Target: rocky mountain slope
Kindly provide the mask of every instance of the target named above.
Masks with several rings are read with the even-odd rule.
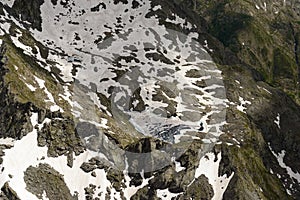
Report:
[[[300,199],[300,93],[299,89],[300,75],[299,50],[300,30],[300,2],[295,0],[269,1],[254,0],[250,1],[228,0],[215,1],[189,0],[115,0],[107,1],[87,0],[0,0],[0,107],[0,199],[19,199],[23,200],[46,199],[55,200],[68,199],[197,199]]]

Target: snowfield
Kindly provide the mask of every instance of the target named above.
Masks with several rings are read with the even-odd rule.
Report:
[[[163,9],[160,5],[153,7],[150,1],[137,1],[139,5],[133,9],[131,0],[126,4],[107,1],[100,5],[98,0],[70,0],[68,5],[54,5],[48,0],[41,5],[42,31],[30,29],[34,38],[51,50],[47,59],[41,57],[41,52],[32,55],[32,48],[21,43],[19,39],[22,31],[11,39],[16,46],[22,49],[25,54],[36,58],[41,65],[50,72],[53,67],[60,69],[60,77],[62,81],[64,93],[59,94],[59,97],[67,101],[71,106],[74,119],[83,122],[88,122],[104,129],[109,129],[108,120],[104,117],[97,119],[95,106],[103,111],[106,115],[116,120],[115,116],[124,115],[127,120],[124,124],[129,123],[141,134],[156,137],[170,143],[180,143],[182,138],[201,139],[205,144],[218,142],[218,138],[223,134],[222,128],[226,123],[226,94],[222,77],[222,71],[218,70],[207,51],[214,51],[208,47],[207,40],[205,48],[196,41],[199,35],[191,30],[196,27],[185,19],[173,14],[172,19],[168,18],[164,22],[177,25],[189,33],[185,35],[176,31],[168,29],[159,23],[159,16],[150,13]],[[35,129],[20,140],[0,139],[0,144],[8,144],[14,146],[4,151],[3,161],[0,174],[0,187],[7,181],[22,200],[33,200],[38,198],[26,190],[26,185],[23,178],[25,170],[31,166],[37,166],[41,163],[47,163],[63,176],[64,180],[72,195],[78,193],[79,199],[84,199],[85,193],[84,188],[91,184],[102,187],[96,189],[95,194],[101,193],[101,199],[105,199],[108,187],[111,191],[110,198],[121,199],[121,194],[114,189],[111,182],[106,178],[106,172],[102,169],[95,170],[96,178],[80,169],[81,164],[91,158],[99,156],[105,159],[103,154],[87,150],[78,156],[74,156],[74,167],[67,166],[67,156],[61,156],[54,158],[47,157],[47,147],[39,147],[37,143],[37,129]],[[201,158],[194,177],[197,178],[202,174],[207,177],[214,190],[214,200],[220,200],[234,174],[229,177],[224,176],[218,177],[218,169],[222,154],[217,154],[217,161],[214,163],[214,155],[209,152]],[[47,97],[46,102],[50,103],[49,110],[65,112],[57,103],[58,101],[45,85],[45,81],[35,76],[34,80],[38,87],[44,91]],[[125,182],[124,195],[128,200],[139,189],[146,186],[151,178],[144,178],[142,183],[139,187],[129,186],[130,178],[125,170]],[[163,199],[168,199],[180,195],[171,193],[167,190],[157,190],[157,196]],[[40,125],[37,121],[37,113],[33,113],[31,120],[33,126],[37,125],[40,130],[44,123],[49,123],[52,119],[47,119]],[[100,101],[98,94],[104,95],[112,105],[111,111]],[[0,35],[8,32],[11,23],[0,23]],[[245,104],[252,104],[240,97],[240,104],[236,108],[245,113]],[[180,172],[186,169],[172,157],[176,172]],[[199,132],[208,133],[204,139],[192,135]],[[75,86],[74,82],[88,88],[88,93]],[[2,2],[11,8],[13,0],[6,0]],[[38,88],[26,82],[29,89],[34,92]],[[20,30],[24,28],[16,19],[11,19],[19,26]],[[85,98],[89,100],[94,104],[86,104]],[[0,19],[9,20],[7,14]],[[43,192],[43,197],[47,200],[47,194]],[[75,65],[79,66],[74,74]],[[96,113],[84,113],[88,111]]]

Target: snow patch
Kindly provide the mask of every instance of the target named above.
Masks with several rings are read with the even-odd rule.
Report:
[[[183,28],[191,29],[193,28],[192,24],[186,21],[186,19],[182,19],[182,18],[178,16],[173,13],[173,14],[172,18],[173,17],[176,19],[172,20],[168,18],[167,17],[166,22],[172,23],[178,25],[178,24]]]
[[[15,140],[12,138],[0,138],[0,144],[3,145],[13,145]]]
[[[63,112],[63,109],[56,104],[53,96],[49,91],[45,85],[45,81],[35,76],[34,77],[35,79],[41,89],[43,89],[48,98],[49,99],[45,99],[45,102],[49,102],[53,104],[53,105],[50,106],[50,111],[54,112],[60,110],[60,112]]]
[[[237,109],[242,112],[245,113],[247,112],[244,110],[248,109],[244,106],[247,104],[251,104],[251,102],[243,99],[243,97],[239,97],[240,105],[237,105]]]
[[[30,90],[34,92],[35,90],[36,92],[36,88],[30,84],[26,83],[25,84]]]
[[[167,189],[162,190],[158,189],[157,191],[156,189],[157,195],[157,197],[165,200],[171,200],[171,199],[176,197],[181,194],[183,193],[176,193],[178,194],[172,193]]]
[[[270,91],[263,87],[261,87],[257,85],[257,89],[258,88],[265,91],[266,92],[270,94],[272,94]]]
[[[14,142],[13,148],[4,150],[5,154],[3,157],[2,169],[5,169],[0,174],[0,187],[2,187],[4,183],[8,181],[10,185],[22,199],[36,200],[38,198],[26,190],[26,185],[23,178],[24,172],[30,166],[36,167],[41,163],[47,163],[57,171],[64,176],[64,180],[72,195],[78,192],[78,199],[84,199],[85,190],[83,189],[91,184],[102,187],[97,188],[97,194],[101,192],[102,194],[101,198],[103,200],[108,186],[111,190],[111,199],[115,198],[120,199],[120,195],[111,185],[110,181],[106,177],[105,169],[95,169],[96,177],[92,177],[90,173],[85,173],[80,167],[82,163],[94,157],[99,157],[105,159],[104,155],[100,153],[90,151],[86,151],[78,156],[74,155],[73,166],[71,169],[67,164],[67,157],[63,155],[55,158],[47,156],[48,147],[39,147],[37,141],[37,130],[35,129],[30,133],[29,133],[20,140]],[[39,128],[43,127],[43,123],[47,123],[51,120],[47,119],[41,124],[38,124],[38,113],[33,113],[31,118],[32,126],[38,125]],[[1,139],[0,143],[9,142],[13,142],[8,139]],[[13,178],[9,178],[11,174]]]
[[[47,196],[46,191],[43,191],[42,198],[42,200],[49,200],[49,198]]]
[[[3,31],[7,34],[9,33],[9,31],[11,24],[7,22],[2,23],[4,22],[0,23],[0,27],[2,30]]]
[[[234,174],[234,171],[228,178],[226,174],[225,174],[219,177],[218,175],[220,160],[221,162],[221,153],[217,153],[217,161],[213,161],[215,160],[215,154],[211,152],[209,153],[208,153],[200,159],[199,165],[195,172],[195,178],[198,178],[201,174],[205,175],[208,179],[209,184],[212,185],[214,191],[214,195],[212,199],[213,200],[218,200],[222,199],[224,193],[228,185]]]
[[[32,48],[28,46],[25,45],[19,41],[19,38],[23,35],[20,33],[18,33],[17,32],[16,37],[11,36],[11,39],[16,47],[21,48],[25,54],[30,55],[32,55]]]
[[[204,41],[204,46],[202,47],[205,47],[207,49],[211,52],[213,52],[213,49],[209,48],[207,40]]]
[[[274,119],[274,123],[278,126],[279,130],[281,128],[280,125],[280,115],[279,112],[275,120]]]
[[[175,167],[175,171],[178,172],[179,172],[186,169],[186,168],[181,166],[180,162],[179,162],[175,160],[177,158],[173,157],[172,158],[173,163],[174,161]]]
[[[24,172],[31,165],[37,162],[37,158],[38,158],[41,151],[34,151],[37,146],[37,132],[35,128],[31,133],[21,139],[22,140],[15,141],[14,147],[10,149],[4,150],[5,154],[3,158],[2,169],[4,169],[0,174],[0,187],[4,186],[4,183],[8,181],[10,185],[17,194],[17,195],[23,199],[27,199],[34,200],[38,198],[26,190],[26,185],[23,178]],[[33,113],[31,117],[31,122],[34,127],[37,123],[38,117],[38,113]],[[12,174],[12,178],[8,177]],[[40,147],[42,151],[44,149]]]
[[[272,153],[277,159],[278,162],[280,166],[281,167],[286,170],[289,176],[293,179],[293,178],[297,180],[298,183],[300,183],[300,174],[299,172],[295,172],[288,166],[284,163],[284,159],[286,152],[287,151],[283,150],[278,154],[275,153],[272,149],[269,143],[269,147]]]
[[[162,9],[161,5],[157,5],[151,9],[154,11],[156,11]]]
[[[125,185],[126,185],[125,189],[123,189],[124,195],[125,198],[129,200],[138,190],[146,186],[153,177],[153,176],[149,178],[145,179],[144,176],[143,172],[141,172],[141,177],[142,175],[143,180],[142,184],[136,187],[134,186],[130,186],[130,178],[128,174],[128,166],[127,157],[125,160],[125,170],[123,172],[125,181]]]
[[[14,3],[15,0],[1,0],[1,3],[5,5],[6,3],[7,6],[12,7]]]

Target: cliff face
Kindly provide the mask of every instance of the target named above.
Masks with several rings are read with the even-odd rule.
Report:
[[[49,0],[41,1],[4,0],[0,5],[0,163],[0,198],[9,199],[203,199],[300,199],[300,104],[299,77],[300,4],[296,1],[206,1],[168,0],[158,1],[116,0],[108,2],[70,0],[62,1]]]

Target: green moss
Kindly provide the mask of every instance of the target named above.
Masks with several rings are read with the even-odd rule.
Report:
[[[247,145],[240,148],[234,146],[228,147],[229,153],[232,157],[232,165],[236,167],[235,172],[238,176],[237,184],[235,189],[237,193],[240,193],[239,196],[246,198],[244,199],[250,198],[250,194],[254,194],[258,195],[261,199],[291,199],[286,193],[281,183],[278,178],[274,175],[270,174],[268,170],[265,167],[261,158],[257,151],[251,145]],[[241,194],[240,192],[248,190],[249,194],[245,193]],[[262,191],[259,190],[261,187]]]
[[[63,94],[64,92],[62,85],[55,80],[49,72],[37,64],[36,59],[24,54],[22,49],[16,47],[12,42],[8,36],[4,36],[3,39],[5,47],[4,55],[6,62],[4,67],[8,69],[8,73],[5,75],[4,80],[7,85],[9,85],[10,92],[14,94],[19,102],[24,103],[30,102],[34,103],[37,107],[42,108],[48,108],[53,104],[49,102],[47,104],[45,101],[48,97],[44,90],[45,89],[40,88],[38,84],[35,80],[35,76],[45,81],[45,85],[49,91],[53,96],[57,105],[61,107],[65,111],[64,114],[65,115],[71,116],[70,109],[71,108],[67,101],[59,97],[59,94]],[[26,84],[29,84],[36,88],[36,91],[31,91]]]

